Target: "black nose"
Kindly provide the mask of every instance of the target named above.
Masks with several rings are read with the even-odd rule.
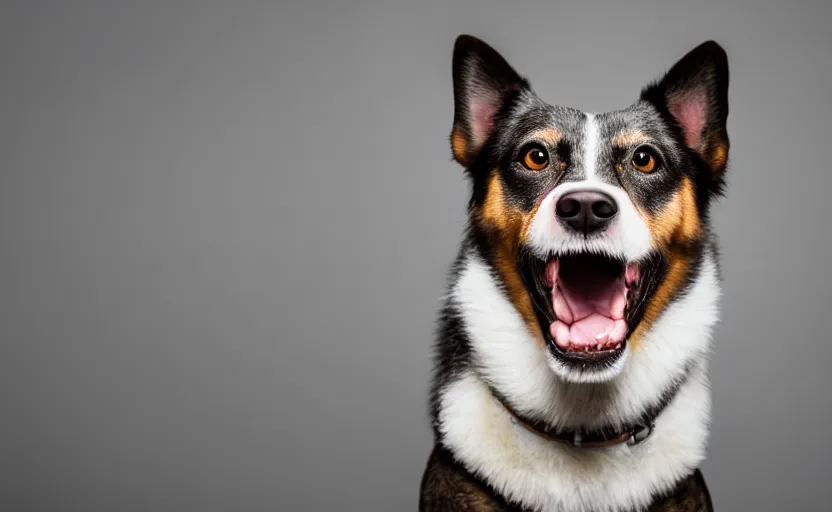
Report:
[[[599,192],[585,191],[576,191],[567,194],[560,198],[556,205],[556,214],[559,221],[572,230],[587,235],[598,231],[606,227],[619,211],[615,202],[610,196]]]

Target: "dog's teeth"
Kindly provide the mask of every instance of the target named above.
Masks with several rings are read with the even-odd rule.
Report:
[[[619,349],[621,347],[621,343],[620,342],[616,344],[615,349]]]

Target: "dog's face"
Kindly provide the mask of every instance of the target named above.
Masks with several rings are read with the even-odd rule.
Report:
[[[682,295],[708,242],[707,218],[710,199],[721,192],[729,145],[726,129],[728,72],[725,52],[714,42],[703,43],[679,61],[662,80],[645,88],[637,102],[622,110],[593,115],[543,102],[499,54],[480,40],[462,35],[457,41],[454,54],[455,119],[450,139],[454,158],[466,168],[473,184],[470,206],[470,225],[473,240],[533,336],[548,353],[549,366],[562,378],[571,382],[597,382],[613,379],[668,305]]]

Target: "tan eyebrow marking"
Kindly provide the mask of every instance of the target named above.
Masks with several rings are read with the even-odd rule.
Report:
[[[551,128],[539,130],[531,134],[531,137],[542,141],[550,145],[554,146],[558,143],[562,136],[561,132],[555,129]]]
[[[617,133],[611,140],[611,145],[625,148],[650,141],[650,137],[638,130],[625,129]]]

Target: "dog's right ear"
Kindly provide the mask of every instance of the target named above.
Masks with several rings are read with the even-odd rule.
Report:
[[[494,129],[495,118],[504,105],[507,99],[521,90],[529,87],[528,82],[517,74],[501,55],[483,41],[468,35],[460,35],[455,42],[453,58],[453,79],[455,102],[454,123],[450,138],[453,155],[456,161],[466,167],[471,164]]]

